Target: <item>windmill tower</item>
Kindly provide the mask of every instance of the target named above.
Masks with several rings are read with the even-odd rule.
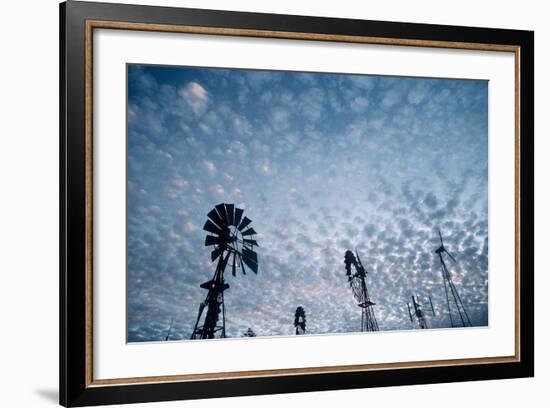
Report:
[[[211,280],[200,285],[200,287],[208,291],[206,298],[199,306],[199,310],[194,329],[190,339],[212,339],[217,337],[226,338],[225,320],[224,291],[230,287],[224,280],[224,272],[227,266],[231,265],[232,275],[236,277],[236,269],[240,267],[245,275],[245,264],[256,274],[258,270],[258,261],[256,252],[252,249],[259,244],[252,237],[256,234],[254,228],[247,228],[252,221],[247,217],[243,217],[243,210],[238,208],[231,204],[222,203],[217,205],[207,214],[208,218],[203,228],[208,234],[205,240],[205,246],[215,246],[210,255],[212,262],[218,260],[214,276]],[[201,318],[205,307],[207,311],[204,320],[201,324]]]
[[[456,259],[448,252],[443,243],[441,232],[438,229],[441,246],[434,252],[438,254],[441,264],[443,280],[445,291],[449,317],[451,323],[451,327],[463,327],[472,326],[470,319],[456,288],[453,282],[449,271],[442,255],[445,254],[456,264]]]
[[[370,300],[366,280],[366,276],[367,272],[363,266],[357,252],[357,259],[351,250],[347,250],[345,254],[345,259],[346,275],[354,296],[359,306],[362,310],[361,331],[378,331],[379,329],[375,315],[373,306],[376,304]],[[355,272],[352,272],[352,265],[354,268]]]
[[[300,306],[296,309],[295,314],[294,324],[296,331],[296,335],[301,335],[306,334],[306,316],[305,311],[302,306]]]
[[[418,300],[418,295],[416,298],[413,294],[412,299],[412,309],[411,304],[407,302],[408,312],[412,324],[414,322],[413,317],[413,310],[415,318],[416,317],[418,324],[421,329],[429,329],[430,327],[429,323],[423,310],[421,305]],[[431,298],[432,297],[428,297],[431,309],[432,315],[435,316],[435,312]]]

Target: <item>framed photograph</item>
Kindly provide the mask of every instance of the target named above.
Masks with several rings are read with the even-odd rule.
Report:
[[[68,1],[60,5],[60,215],[60,404],[80,406],[523,377],[534,376],[533,267],[534,32],[524,31]]]

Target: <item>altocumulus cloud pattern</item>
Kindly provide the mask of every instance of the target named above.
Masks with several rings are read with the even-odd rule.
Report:
[[[293,335],[295,307],[302,306],[307,312],[307,334],[359,332],[361,312],[354,301],[345,275],[344,252],[357,249],[368,272],[367,279],[380,330],[407,330],[419,327],[410,322],[406,303],[412,294],[432,297],[437,313],[430,321],[433,328],[450,327],[439,260],[434,251],[439,247],[438,227],[442,232],[446,247],[458,261],[448,266],[474,326],[488,325],[488,182],[487,121],[488,85],[486,81],[436,79],[128,65],[128,310],[128,342],[163,341],[173,318],[170,340],[188,339],[193,330],[198,308],[206,293],[199,285],[211,278],[216,265],[210,262],[210,249],[204,246],[206,212],[223,201],[244,209],[258,233],[259,274],[225,275],[230,287],[225,293],[227,336],[240,337],[250,326],[258,336]]]

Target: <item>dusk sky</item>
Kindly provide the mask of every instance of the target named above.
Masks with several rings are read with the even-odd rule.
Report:
[[[259,272],[224,276],[231,287],[225,292],[226,330],[229,337],[240,337],[250,326],[257,335],[294,335],[294,312],[299,305],[306,310],[308,334],[358,332],[361,324],[361,310],[356,304],[345,275],[344,252],[357,249],[368,272],[367,280],[380,330],[417,330],[418,324],[410,322],[406,304],[415,293],[427,307],[430,293],[437,313],[429,318],[433,328],[450,327],[439,259],[434,252],[439,247],[438,228],[456,262],[447,264],[474,326],[488,325],[488,82],[482,81],[176,67],[128,65],[128,260],[127,285],[128,341],[163,341],[173,317],[171,340],[190,339],[199,307],[208,292],[198,286],[213,277],[215,266],[210,260],[211,247],[204,247],[206,214],[218,203],[232,203],[243,209],[257,232]]]

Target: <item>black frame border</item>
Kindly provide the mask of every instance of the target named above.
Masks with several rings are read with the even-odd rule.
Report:
[[[60,34],[60,101],[60,174],[60,311],[60,405],[79,406],[286,393],[496,379],[534,377],[534,32],[529,31],[329,18],[145,6],[69,1],[60,4],[59,14]],[[85,58],[86,54],[85,33],[87,20],[244,29],[434,41],[507,45],[520,47],[520,124],[521,143],[519,151],[520,185],[520,258],[517,262],[520,269],[520,358],[518,362],[360,371],[197,381],[95,386],[86,386],[86,308],[85,249],[86,202],[85,135],[86,131]]]

